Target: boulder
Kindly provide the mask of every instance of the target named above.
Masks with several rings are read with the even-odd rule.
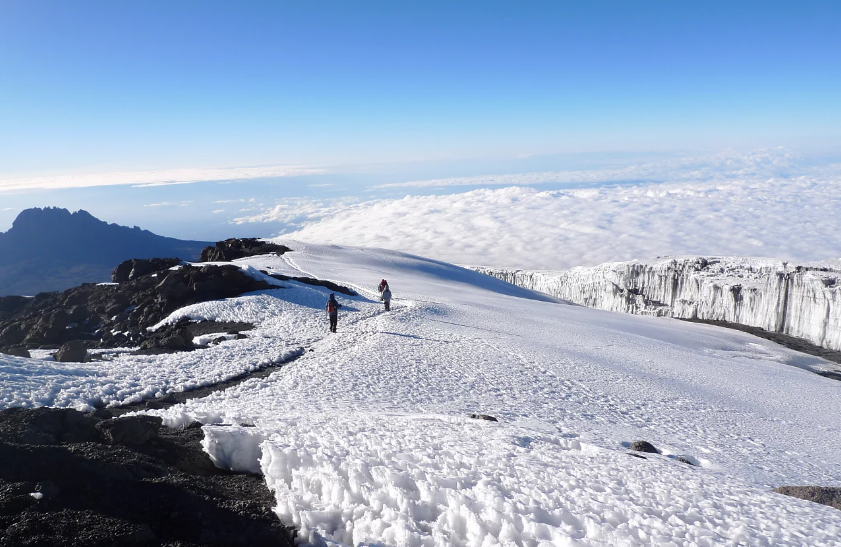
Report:
[[[638,440],[631,443],[629,449],[634,451],[646,453],[654,453],[656,454],[660,452],[650,443],[646,441],[642,440]]]
[[[19,357],[23,357],[30,358],[31,355],[28,349],[19,347],[15,347],[13,348],[8,348],[0,350],[0,352],[5,354]]]
[[[155,416],[148,416],[142,415],[120,418],[114,418],[101,421],[96,426],[105,440],[111,444],[128,445],[141,445],[158,436],[162,423],[162,418]]]
[[[498,419],[492,416],[484,414],[472,414],[471,413],[470,418],[474,419],[478,419],[488,421],[498,422]]]
[[[71,341],[64,343],[54,355],[55,360],[59,362],[84,362],[85,357],[87,356],[87,349],[83,341],[79,340],[71,340]]]

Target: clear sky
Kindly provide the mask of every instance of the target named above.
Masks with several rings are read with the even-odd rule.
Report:
[[[231,225],[236,218],[259,215],[287,197],[340,201],[458,192],[463,189],[386,189],[384,185],[431,179],[600,168],[614,174],[589,177],[615,183],[620,163],[649,182],[667,180],[641,164],[653,159],[669,174],[668,159],[729,149],[810,151],[841,158],[841,3],[837,1],[577,2],[352,2],[82,1],[0,0],[0,230],[6,230],[20,209],[35,206],[81,207],[106,220],[145,227],[172,236],[211,239],[231,234],[273,235],[283,226]],[[244,175],[200,170],[235,167],[267,168]],[[559,184],[587,179],[576,174],[554,177]],[[254,207],[235,209],[226,204],[251,199]],[[145,186],[160,181],[195,182],[187,185]],[[111,187],[91,186],[103,172]],[[547,176],[527,176],[523,185]]]
[[[756,2],[371,2],[57,1],[0,1],[0,177],[99,170],[278,164],[323,164],[504,156],[596,150],[660,149],[839,142],[841,119],[841,2]]]

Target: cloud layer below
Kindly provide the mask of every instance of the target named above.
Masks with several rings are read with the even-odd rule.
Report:
[[[784,259],[811,260],[841,257],[841,175],[828,177],[738,178],[727,181],[649,184],[556,191],[540,191],[525,187],[482,189],[452,195],[418,196],[353,204],[299,204],[300,211],[321,219],[287,235],[307,241],[383,247],[465,264],[536,269],[564,269],[580,265],[675,254],[767,256]],[[288,221],[295,208],[276,207],[239,222]]]
[[[602,185],[610,183],[684,181],[702,182],[731,180],[737,177],[757,178],[788,177],[796,175],[819,175],[827,169],[806,163],[798,154],[782,148],[756,150],[748,153],[727,150],[711,155],[676,157],[649,161],[626,163],[618,159],[611,162],[596,162],[587,168],[571,170],[533,172],[460,177],[382,184],[374,188],[442,188],[456,186],[498,186],[556,184],[575,186]]]
[[[0,180],[0,192],[91,187],[121,185],[134,185],[144,187],[212,181],[244,180],[261,178],[299,176],[321,174],[326,171],[320,169],[298,166],[273,166],[271,167],[199,168],[129,172],[117,172],[10,179]]]

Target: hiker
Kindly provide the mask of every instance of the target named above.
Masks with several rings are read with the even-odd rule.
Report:
[[[330,325],[330,331],[334,333],[336,332],[337,324],[338,313],[338,309],[343,306],[337,302],[334,293],[330,293],[328,301],[326,305],[326,310],[328,314]]]
[[[387,283],[385,287],[381,292],[381,299],[384,303],[385,311],[390,311],[390,303],[392,295]]]

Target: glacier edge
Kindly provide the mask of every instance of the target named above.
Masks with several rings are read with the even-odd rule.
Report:
[[[716,320],[746,325],[803,339],[828,349],[841,350],[841,259],[809,263],[794,263],[760,258],[680,256],[607,263],[592,267],[578,267],[563,271],[536,271],[482,267],[472,269],[522,287],[546,293],[577,304],[609,311],[687,319]]]

